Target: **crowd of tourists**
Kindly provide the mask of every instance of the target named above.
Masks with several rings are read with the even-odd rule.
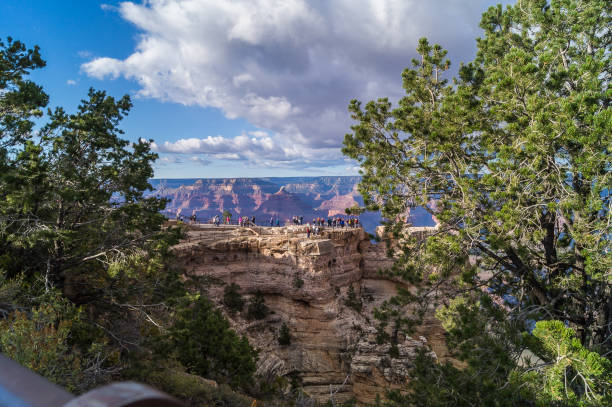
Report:
[[[326,219],[322,217],[317,217],[312,220],[312,227],[316,226],[320,227],[327,226],[332,228],[343,227],[349,227],[351,228],[360,227],[360,223],[358,217],[351,217],[347,219],[340,217],[331,217]],[[295,225],[304,225],[304,220],[303,216],[293,216],[291,222]]]
[[[321,232],[326,225],[331,228],[342,228],[346,227],[353,228],[359,227],[359,222],[358,218],[354,217],[344,220],[346,219],[339,217],[325,219],[320,217],[313,219],[312,226],[309,222],[306,226],[306,234],[309,239],[311,235],[316,236],[321,234]]]
[[[311,234],[316,235],[320,234],[321,230],[326,226],[330,228],[342,228],[346,227],[353,228],[361,227],[360,222],[358,217],[350,217],[346,219],[340,216],[326,218],[322,217],[317,217],[312,219],[312,223],[308,222],[306,225],[306,231],[309,238]],[[239,216],[238,221],[239,226],[243,227],[256,226],[254,214],[253,216]],[[176,220],[184,222],[197,223],[197,217],[195,213],[188,217],[180,213],[176,213]],[[231,224],[231,216],[222,217],[216,215],[209,221],[217,226],[222,223]],[[304,216],[292,216],[290,223],[297,226],[304,225]],[[280,227],[280,218],[272,216],[267,223],[270,227]]]
[[[187,220],[188,219],[190,223],[194,224],[197,223],[197,215],[194,213],[190,216],[188,218],[184,215],[180,213],[177,213],[176,216],[176,221],[186,222]]]
[[[244,227],[250,226],[254,226],[256,225],[255,221],[255,217],[254,215],[250,217],[248,216],[240,216],[238,219],[238,225]]]

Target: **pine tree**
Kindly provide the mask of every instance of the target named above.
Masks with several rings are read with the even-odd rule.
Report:
[[[612,125],[610,101],[612,4],[602,0],[518,0],[516,5],[491,7],[482,17],[483,38],[478,39],[477,59],[460,67],[458,77],[448,83],[446,50],[423,39],[418,44],[419,57],[402,75],[405,94],[395,109],[387,99],[370,102],[364,107],[356,100],[348,107],[357,123],[345,139],[344,153],[361,163],[363,177],[359,189],[369,210],[381,210],[388,223],[388,232],[395,236],[403,253],[391,272],[419,286],[419,294],[405,292],[377,311],[383,328],[388,325],[392,332],[407,330],[423,313],[405,313],[416,305],[446,304],[438,314],[448,332],[449,344],[458,358],[467,362],[467,369],[450,374],[451,369],[423,369],[443,376],[459,397],[474,398],[476,404],[498,399],[511,404],[518,401],[500,393],[514,388],[518,397],[537,399],[540,393],[523,394],[530,386],[520,386],[525,368],[518,362],[529,342],[532,321],[566,321],[584,348],[609,359],[612,349],[612,264],[610,206]],[[404,213],[411,206],[425,207],[440,224],[436,232],[421,242],[405,233]],[[583,382],[581,390],[564,389],[555,396],[558,403],[589,403],[610,398],[610,386],[599,387],[592,394]],[[545,358],[531,370],[542,377],[555,360]],[[429,405],[445,405],[442,399],[433,399]]]

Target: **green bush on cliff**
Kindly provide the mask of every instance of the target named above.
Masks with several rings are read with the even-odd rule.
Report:
[[[278,340],[279,345],[283,346],[287,346],[291,344],[291,337],[289,328],[286,323],[283,323],[279,331]]]
[[[297,276],[296,276],[293,281],[293,287],[296,289],[300,289],[304,284],[304,280]]]
[[[253,375],[256,369],[255,362],[258,354],[250,345],[245,336],[239,337],[230,327],[229,323],[220,310],[215,308],[209,300],[202,296],[198,296],[191,304],[186,304],[177,312],[174,323],[168,331],[169,350],[174,350],[179,361],[187,368],[188,372],[235,386],[245,387],[253,383]]]
[[[255,320],[262,319],[266,318],[270,311],[265,302],[263,294],[258,290],[253,297],[249,301],[247,312],[247,318],[250,320]]]
[[[244,307],[245,302],[240,293],[240,286],[235,283],[231,283],[230,285],[226,285],[224,289],[224,293],[222,302],[227,308],[230,314],[238,313],[242,311]]]
[[[354,289],[353,285],[350,285],[348,290],[347,292],[347,296],[344,302],[345,305],[353,309],[358,312],[360,312],[361,311],[363,306],[362,302],[357,296]]]

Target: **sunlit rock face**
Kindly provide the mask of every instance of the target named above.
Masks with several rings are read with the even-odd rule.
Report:
[[[379,272],[392,264],[382,243],[374,245],[362,229],[325,229],[320,236],[306,237],[304,227],[255,228],[219,227],[206,225],[193,227],[188,239],[174,248],[179,261],[188,274],[211,277],[226,284],[238,283],[245,300],[258,291],[264,294],[265,302],[272,311],[264,320],[247,321],[246,312],[228,317],[236,330],[247,335],[252,345],[259,349],[258,373],[269,378],[291,375],[298,378],[306,392],[320,401],[328,400],[331,392],[336,402],[354,398],[361,404],[374,402],[376,395],[391,387],[399,388],[404,386],[418,348],[424,346],[445,353],[441,328],[430,313],[414,337],[401,338],[398,358],[390,358],[387,345],[376,344],[372,309],[395,294],[397,282],[382,277]],[[278,332],[284,322],[290,328],[291,344],[285,347],[278,344]],[[224,284],[209,287],[210,297],[222,307]],[[364,307],[359,311],[345,304],[350,286]]]

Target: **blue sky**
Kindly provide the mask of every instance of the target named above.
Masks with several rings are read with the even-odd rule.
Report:
[[[161,156],[155,167],[157,178],[355,175],[358,168],[340,154],[341,142],[351,123],[346,108],[350,99],[358,98],[365,101],[385,95],[396,101],[401,95],[401,70],[408,66],[418,39],[425,36],[447,48],[455,67],[474,56],[480,13],[496,2],[484,0],[402,0],[336,0],[332,2],[321,0],[157,0],[127,2],[86,0],[3,0],[0,4],[0,37],[12,36],[30,46],[39,44],[48,66],[32,76],[51,96],[51,106],[62,106],[72,112],[89,87],[106,90],[117,97],[127,93],[133,97],[134,107],[122,125],[128,139],[155,139],[154,148]]]

